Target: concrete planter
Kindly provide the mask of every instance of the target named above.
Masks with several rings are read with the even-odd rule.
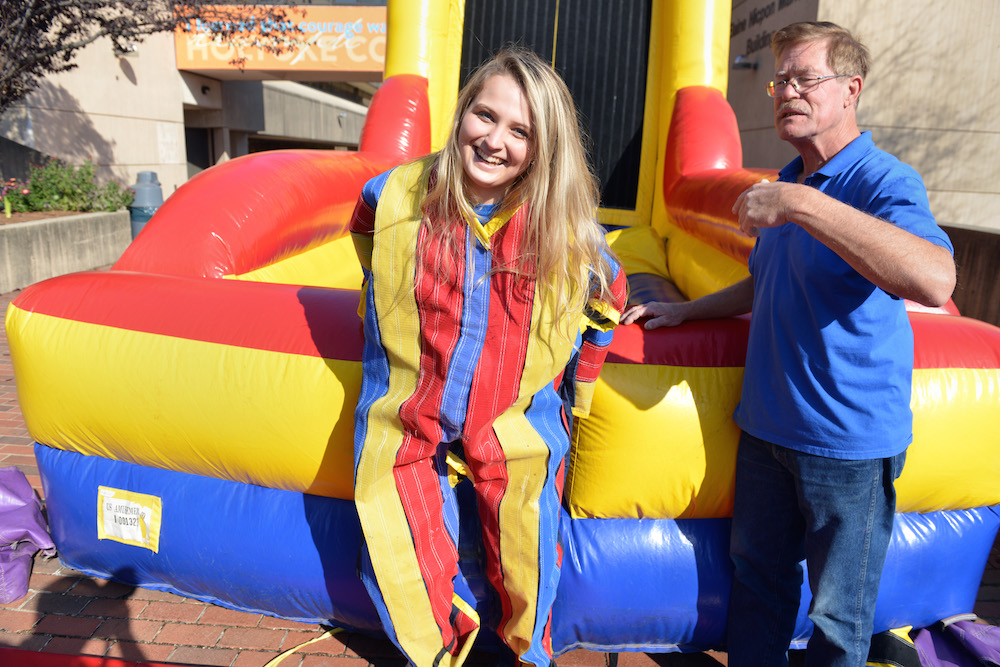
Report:
[[[55,276],[106,266],[115,262],[131,241],[130,217],[127,209],[111,213],[105,212],[89,213],[28,222],[0,225],[0,293],[6,293]]]

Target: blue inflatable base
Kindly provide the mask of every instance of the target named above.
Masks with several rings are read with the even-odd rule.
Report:
[[[353,503],[67,452],[35,444],[51,530],[62,563],[88,575],[188,597],[234,609],[308,623],[329,624],[368,634],[381,634],[379,619],[356,573],[360,546],[360,527]],[[607,652],[638,651],[650,652],[699,651],[723,648],[731,572],[728,556],[729,519],[571,519],[564,513],[560,528],[564,552],[559,590],[553,613],[552,643],[556,655],[578,648]],[[904,626],[926,627],[943,618],[972,611],[985,565],[1000,523],[996,507],[897,516],[876,610],[876,632]],[[99,486],[154,496],[161,500],[162,516],[158,550],[97,537]],[[460,564],[477,597],[480,616],[490,618],[480,561],[479,532],[471,492],[460,484],[462,513]],[[812,629],[806,616],[810,595],[805,583],[792,647],[803,647]],[[496,641],[486,633],[481,634],[484,649]]]

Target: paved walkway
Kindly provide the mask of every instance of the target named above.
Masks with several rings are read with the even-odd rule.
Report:
[[[145,662],[206,666],[262,667],[280,654],[322,634],[318,626],[279,620],[258,614],[242,613],[170,594],[145,590],[87,576],[61,565],[57,559],[47,560],[37,557],[27,596],[0,608],[0,646],[36,652],[97,656],[126,660],[129,666]],[[406,663],[389,641],[345,632],[307,646],[282,661],[281,667],[347,666],[401,667]],[[29,436],[17,400],[6,333],[0,337],[0,467],[18,466],[41,495],[41,484]],[[726,664],[726,654],[708,653],[690,655],[629,653],[613,656],[579,649],[558,658],[559,667],[603,667],[617,661],[618,667],[715,667]],[[1000,540],[995,544],[979,592],[975,612],[988,622],[1000,626]],[[475,655],[469,664],[474,667],[493,664],[488,655]],[[17,294],[0,295],[0,315]]]

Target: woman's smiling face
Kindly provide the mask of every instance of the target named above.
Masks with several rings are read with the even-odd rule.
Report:
[[[458,135],[461,158],[467,186],[474,205],[498,203],[515,180],[525,172],[532,158],[532,118],[524,92],[511,75],[499,74],[488,78],[463,116]]]

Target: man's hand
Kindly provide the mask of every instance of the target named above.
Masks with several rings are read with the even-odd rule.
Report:
[[[687,302],[674,303],[664,302],[649,302],[644,304],[628,307],[621,319],[621,324],[630,324],[641,318],[646,317],[651,318],[643,325],[646,330],[657,328],[677,326],[686,320],[686,314]]]
[[[784,212],[782,201],[782,197],[786,188],[796,186],[785,183],[770,183],[767,179],[763,179],[740,194],[732,208],[732,212],[737,215],[740,228],[743,232],[752,237],[758,236],[759,228],[780,226],[787,222]]]
[[[626,309],[620,321],[625,326],[645,317],[651,318],[643,324],[646,330],[664,327],[673,327],[687,321],[737,316],[750,312],[753,302],[753,280],[750,276],[718,291],[690,301],[670,302],[660,302],[654,301],[632,306]]]

